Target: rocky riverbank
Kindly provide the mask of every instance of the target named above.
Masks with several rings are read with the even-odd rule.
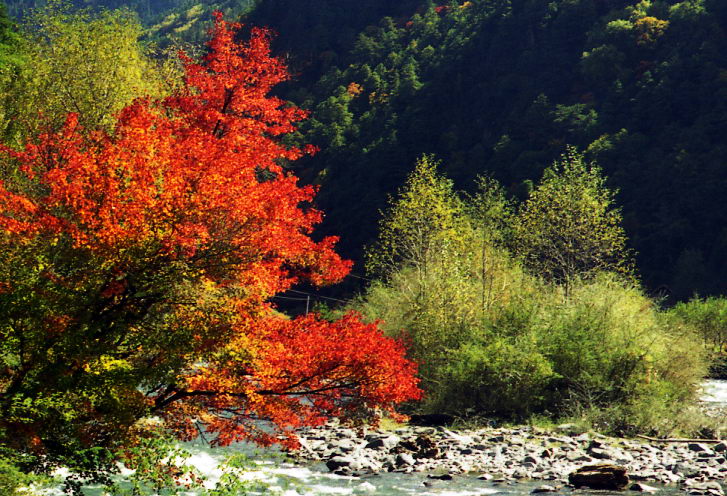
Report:
[[[493,484],[504,484],[521,480],[538,480],[547,481],[544,491],[568,484],[568,476],[580,467],[603,463],[624,466],[631,481],[636,482],[635,490],[650,490],[644,483],[677,484],[691,494],[723,496],[725,490],[719,485],[727,480],[727,443],[675,442],[657,442],[612,438],[592,433],[576,433],[569,425],[560,426],[554,433],[531,427],[511,428],[486,428],[468,431],[456,431],[443,427],[406,427],[390,431],[369,430],[364,432],[334,425],[301,431],[301,448],[296,454],[304,460],[324,461],[331,471],[341,475],[363,476],[383,472],[424,472],[435,478],[445,480],[465,473],[474,474]]]

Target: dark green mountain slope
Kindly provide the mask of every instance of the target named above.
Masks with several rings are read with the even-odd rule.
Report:
[[[256,6],[246,17],[246,21],[254,25],[270,27],[279,35],[274,42],[275,49],[290,56],[289,63],[309,85],[325,70],[334,65],[344,65],[349,63],[349,52],[361,31],[371,25],[376,25],[382,18],[389,16],[403,20],[411,16],[417,8],[432,4],[430,0],[402,0],[386,2],[379,0],[257,0]]]
[[[194,3],[183,0],[72,0],[72,4],[76,7],[81,8],[89,7],[94,9],[98,8],[115,9],[125,7],[138,12],[140,17],[143,21],[148,22],[154,19],[172,9],[187,6],[181,4]],[[30,9],[43,7],[48,4],[48,0],[5,0],[9,13],[14,17],[19,18],[26,14]]]
[[[137,13],[143,25],[150,27],[150,36],[158,41],[163,41],[167,38],[180,38],[186,41],[198,42],[205,36],[211,12],[216,9],[221,10],[231,17],[236,17],[243,13],[253,4],[254,0],[69,0],[75,8],[108,9],[127,8]],[[12,17],[20,18],[34,8],[42,7],[48,4],[48,0],[7,0],[8,10]]]
[[[360,26],[362,5],[299,22],[316,22],[307,42],[284,6],[294,12],[303,1],[263,0],[257,9],[258,18],[278,22],[280,48],[288,51],[293,60],[311,61],[310,72],[321,71],[320,60],[330,60],[332,67],[313,85],[305,72],[286,94],[313,109],[313,116],[302,132],[323,150],[302,167],[322,185],[320,198],[329,231],[342,235],[347,256],[360,257],[362,245],[372,240],[379,211],[421,153],[432,152],[444,160],[446,171],[461,188],[469,188],[475,175],[488,172],[503,182],[514,196],[521,196],[568,143],[578,146],[602,165],[613,187],[617,187],[632,245],[638,251],[640,271],[649,287],[668,286],[677,297],[727,291],[727,194],[727,152],[724,141],[727,129],[727,7],[720,0],[655,1],[609,0],[475,0],[419,9],[411,18],[387,18],[362,31],[347,54],[351,29]],[[390,2],[360,2],[373,14]]]

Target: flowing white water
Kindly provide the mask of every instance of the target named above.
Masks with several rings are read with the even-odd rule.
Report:
[[[706,403],[712,404],[716,406],[723,406],[727,407],[727,380],[711,380],[703,382],[702,389],[703,393],[701,399]]]
[[[425,474],[390,473],[362,478],[340,476],[330,473],[323,463],[311,464],[297,464],[284,461],[282,454],[274,449],[261,449],[247,443],[237,443],[225,448],[213,448],[201,442],[181,444],[191,455],[186,461],[187,465],[192,466],[206,479],[205,486],[213,489],[225,471],[224,462],[231,456],[243,454],[250,460],[246,469],[240,471],[238,476],[246,480],[263,482],[266,488],[245,490],[244,494],[266,494],[287,496],[340,495],[401,495],[472,496],[498,493],[503,491],[472,476],[457,477],[454,481],[429,480]],[[102,496],[106,493],[101,487],[89,486],[84,488],[85,496]],[[43,496],[64,496],[60,485],[40,492]],[[507,492],[511,494],[527,494],[535,486],[531,484],[514,491],[508,487]],[[199,492],[189,491],[184,496],[196,496]],[[130,471],[122,470],[122,478],[129,475]],[[59,471],[58,476],[66,475]]]
[[[261,449],[247,443],[237,443],[227,448],[213,448],[201,442],[182,444],[191,455],[186,464],[194,467],[206,480],[206,485],[212,489],[223,474],[224,463],[231,455],[243,454],[251,460],[249,468],[240,472],[240,477],[249,480],[258,480],[266,483],[267,489],[245,492],[245,494],[277,494],[285,496],[320,495],[361,495],[365,494],[399,496],[411,495],[430,496],[473,496],[499,493],[503,495],[527,496],[540,482],[525,482],[512,485],[498,485],[480,480],[473,476],[456,476],[450,481],[431,480],[424,474],[387,473],[360,478],[332,475],[323,463],[309,464],[296,464],[285,461],[279,451],[272,449]],[[727,381],[713,380],[703,383],[702,401],[711,405],[727,407]],[[90,487],[84,490],[87,496],[103,496],[103,491],[99,488]],[[62,496],[60,486],[42,492],[44,496]],[[667,495],[682,494],[674,488],[663,488],[659,493]],[[195,492],[190,492],[185,496],[196,496]]]

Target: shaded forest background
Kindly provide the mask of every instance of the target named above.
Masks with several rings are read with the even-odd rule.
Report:
[[[278,34],[274,46],[295,72],[294,80],[279,89],[282,96],[312,111],[310,119],[301,126],[296,140],[317,144],[321,152],[294,165],[304,181],[320,184],[319,205],[327,214],[322,234],[340,234],[343,254],[358,261],[375,236],[379,214],[422,153],[433,153],[443,161],[443,173],[454,180],[457,188],[468,189],[477,175],[488,174],[501,182],[513,198],[524,199],[542,173],[571,143],[600,164],[623,209],[624,223],[644,284],[654,292],[667,292],[675,301],[694,295],[723,294],[727,286],[726,164],[727,96],[727,4],[720,0],[554,0],[478,0],[440,4],[419,0],[271,0],[218,2],[87,0],[80,5],[115,8],[125,5],[137,11],[152,40],[163,40],[172,35],[193,43],[200,37],[208,11],[219,6],[250,24],[271,26]],[[9,14],[17,17],[37,2],[8,0]]]

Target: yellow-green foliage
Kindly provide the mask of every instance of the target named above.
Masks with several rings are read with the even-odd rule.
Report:
[[[68,13],[63,7],[53,6],[30,15],[25,27],[25,42],[23,50],[27,61],[11,81],[0,89],[5,105],[3,118],[0,124],[7,141],[18,142],[36,133],[39,128],[58,128],[64,121],[68,112],[78,113],[80,123],[88,129],[105,128],[110,131],[116,113],[138,96],[159,96],[173,79],[173,70],[162,67],[150,57],[150,52],[138,41],[143,32],[134,15],[125,11],[105,11],[96,15],[84,12]]]
[[[711,365],[709,374],[713,377],[723,378],[727,377],[727,299],[720,297],[711,297],[703,299],[695,297],[688,302],[679,303],[667,312],[665,316],[666,323],[678,333],[694,333],[701,341],[710,359]]]
[[[676,326],[683,326],[695,330],[703,340],[704,344],[715,351],[721,351],[727,353],[727,299],[715,297],[703,298],[694,298],[688,302],[675,305],[668,313],[671,323]]]
[[[366,296],[358,302],[359,308],[370,317],[383,320],[385,329],[393,335],[404,329],[411,340],[413,355],[422,361],[421,373],[425,381],[436,381],[436,370],[448,362],[451,351],[469,339],[473,328],[477,327],[486,314],[496,315],[511,301],[530,291],[525,287],[531,279],[523,273],[507,253],[495,244],[494,224],[487,221],[493,213],[505,208],[494,204],[500,200],[499,193],[490,191],[477,197],[478,202],[467,206],[452,189],[451,182],[436,174],[436,161],[425,156],[419,162],[382,221],[379,241],[367,252],[370,271],[383,275],[383,280],[372,284]]]
[[[447,263],[448,257],[455,255],[463,250],[470,235],[467,223],[464,217],[464,205],[457,195],[453,193],[451,181],[436,174],[437,162],[430,156],[424,156],[418,161],[414,170],[399,193],[398,197],[380,223],[380,235],[377,243],[367,251],[367,268],[370,273],[386,277],[402,267],[413,268],[422,275],[436,267]]]
[[[643,394],[658,391],[659,395],[666,394],[666,384],[669,398],[676,403],[692,399],[698,381],[705,373],[703,355],[696,345],[693,335],[676,333],[669,327],[662,324],[658,309],[639,288],[605,274],[592,281],[582,282],[573,287],[571,296],[566,300],[553,299],[547,310],[540,333],[545,351],[561,376],[570,396],[563,399],[584,405],[595,406],[631,401]]]
[[[30,473],[21,467],[29,462],[33,457],[24,455],[18,457],[18,454],[0,447],[0,496],[33,496],[46,493],[50,487],[48,487],[53,481],[47,476],[43,476]]]
[[[550,281],[568,286],[575,277],[589,278],[602,271],[611,271],[628,274],[632,271],[632,263],[627,249],[625,232],[621,226],[622,217],[620,211],[614,207],[614,193],[607,188],[600,169],[594,164],[586,164],[581,154],[570,147],[560,161],[546,170],[540,183],[520,209],[513,227],[514,231],[513,247],[530,270]]]
[[[618,225],[619,216],[611,208],[612,194],[605,189],[597,169],[575,166],[554,167],[512,228],[512,209],[496,182],[481,178],[479,193],[462,200],[452,189],[450,183],[438,175],[430,159],[421,160],[382,222],[381,238],[371,251],[371,260],[381,261],[385,278],[373,283],[355,305],[368,317],[382,320],[387,333],[409,336],[411,355],[420,362],[420,371],[427,396],[423,409],[458,414],[474,413],[515,418],[546,412],[557,416],[610,411],[609,423],[598,425],[613,432],[671,432],[677,428],[676,421],[662,422],[662,415],[674,419],[677,412],[695,400],[696,386],[705,372],[703,353],[694,333],[665,323],[657,305],[631,280],[608,270],[626,266],[616,255],[623,254],[623,233]],[[528,273],[504,246],[512,231],[528,225],[555,236],[559,218],[576,224],[576,213],[584,215],[605,247],[613,248],[612,263],[591,265],[585,274],[575,270],[565,286]],[[574,232],[586,238],[586,227],[574,225]],[[523,240],[524,232],[514,232]]]

